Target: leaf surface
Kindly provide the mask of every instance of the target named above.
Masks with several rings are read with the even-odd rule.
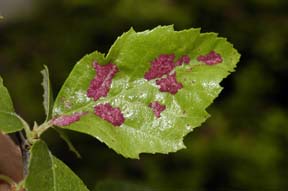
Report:
[[[75,154],[77,158],[81,158],[81,155],[75,147],[71,141],[69,137],[66,133],[64,129],[62,129],[55,127],[57,128],[53,128],[59,135],[62,140],[66,143],[70,151],[74,153]]]
[[[45,65],[44,64],[44,68],[41,72],[42,76],[43,76],[43,80],[41,84],[43,88],[44,92],[43,93],[43,106],[45,111],[46,117],[45,121],[47,122],[47,121],[51,119],[52,114],[52,110],[54,99],[53,101],[53,96],[50,79],[49,74],[49,70],[47,66]],[[63,130],[56,128],[54,128],[55,130],[59,135],[65,142],[71,151],[79,158],[81,158],[80,154],[79,153],[74,146],[67,135],[65,133]]]
[[[0,131],[2,131],[4,133],[12,133],[18,131],[20,131],[23,127],[23,125],[21,121],[17,115],[14,111],[13,104],[8,91],[6,87],[3,85],[3,81],[1,77],[0,78]]]
[[[31,157],[29,165],[29,173],[25,181],[25,188],[30,191],[72,191],[70,190],[77,191],[88,191],[88,190],[80,178],[75,175],[72,170],[68,167],[61,161],[51,154],[47,146],[43,141],[40,140],[34,144],[31,149]]]
[[[165,26],[141,32],[136,32],[132,29],[125,33],[114,43],[106,56],[97,51],[85,56],[77,63],[59,92],[53,108],[53,117],[64,116],[75,120],[71,120],[62,127],[68,129],[92,135],[125,157],[138,158],[140,153],[163,153],[174,152],[185,147],[183,143],[183,138],[196,127],[201,125],[209,116],[205,109],[209,106],[218,95],[223,88],[218,84],[233,71],[240,56],[230,43],[223,38],[218,38],[216,33],[205,33],[201,34],[199,29],[192,29],[180,31],[174,31],[173,26]],[[94,62],[103,65],[114,63],[119,70],[113,78],[108,95],[95,100],[86,95],[91,82],[97,75],[93,67]],[[95,114],[94,107],[108,103],[115,108],[119,108],[125,119],[123,124],[116,126]],[[159,68],[156,64],[152,67],[152,63],[157,59],[161,61],[160,54],[171,60],[175,57],[174,61],[179,60],[185,60],[184,64],[171,65],[164,70],[171,72],[160,79],[161,74],[157,74],[155,79],[146,73],[152,68]],[[213,65],[206,64],[199,60],[199,56],[212,60],[211,52],[221,56]],[[152,103],[157,103],[162,111],[156,111],[157,107],[151,108]],[[170,90],[174,83],[177,89]],[[150,76],[148,80],[143,77]],[[105,113],[111,114],[112,110]]]
[[[45,69],[41,70],[42,77],[43,75],[43,80],[41,84],[43,88],[44,92],[43,93],[43,104],[46,116],[46,121],[47,121],[51,118],[52,114],[53,100],[53,96],[52,91],[51,84],[49,76],[49,71],[47,66],[45,65],[44,64],[44,68]]]
[[[46,121],[47,121],[51,118],[52,114],[53,101],[53,97],[51,85],[49,75],[49,71],[47,66],[45,65],[44,64],[44,68],[41,72],[42,76],[43,76],[43,80],[41,84],[43,87],[44,92],[43,95],[43,104],[46,116]]]

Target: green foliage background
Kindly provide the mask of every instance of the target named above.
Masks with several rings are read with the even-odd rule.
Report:
[[[82,178],[89,188],[93,188],[102,180],[110,179],[144,185],[152,188],[178,190],[185,188],[203,191],[207,190],[238,189],[256,190],[273,189],[286,190],[288,186],[288,157],[287,153],[288,137],[288,104],[287,77],[288,69],[286,51],[288,47],[288,29],[287,0],[248,0],[238,1],[218,0],[195,1],[181,0],[121,0],[117,1],[83,0],[53,0],[47,1],[34,1],[35,9],[30,15],[16,20],[6,18],[0,21],[0,72],[14,102],[15,110],[32,124],[33,120],[40,122],[46,120],[42,106],[41,70],[44,63],[49,67],[55,96],[75,63],[85,54],[97,50],[105,53],[117,37],[132,26],[138,31],[161,25],[174,24],[177,30],[194,27],[201,27],[203,32],[216,32],[229,40],[242,55],[237,71],[222,83],[225,89],[208,110],[212,117],[202,126],[186,137],[185,142],[187,149],[168,155],[142,155],[140,160],[125,159],[96,140],[88,136],[67,132],[82,155],[82,159],[77,159],[55,132],[51,131],[45,134],[44,138],[54,154],[68,165]],[[0,13],[5,15],[0,6]]]

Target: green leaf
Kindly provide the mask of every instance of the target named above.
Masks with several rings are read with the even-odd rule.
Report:
[[[51,85],[49,77],[49,71],[47,66],[45,65],[44,64],[44,68],[41,72],[42,76],[43,76],[43,80],[41,84],[42,85],[44,90],[43,97],[43,104],[45,111],[46,116],[46,120],[47,122],[50,118],[51,119],[52,114],[53,100],[53,96],[52,92]]]
[[[39,140],[32,146],[31,151],[31,156],[29,166],[29,173],[25,181],[24,185],[27,190],[32,191],[72,191],[70,190],[77,191],[88,191],[88,190],[82,181],[61,161],[52,155],[49,150],[47,146],[43,141]]]
[[[3,84],[3,81],[1,77],[0,78],[0,109],[1,111],[10,112],[14,112],[14,110],[11,98],[10,97],[9,93],[7,89]]]
[[[49,76],[49,71],[47,66],[45,65],[44,64],[44,68],[41,72],[42,76],[43,76],[43,80],[41,84],[42,85],[44,90],[43,97],[43,104],[46,116],[46,122],[50,119],[51,119],[52,114],[52,110],[54,99],[53,101],[53,96],[50,79]],[[65,133],[65,132],[60,129],[55,128],[56,131],[59,135],[66,143],[71,151],[79,158],[81,158],[81,156],[72,143],[69,139],[69,138]]]
[[[2,131],[4,133],[12,133],[18,131],[19,131],[23,128],[23,124],[16,113],[14,111],[13,104],[8,91],[6,87],[3,85],[3,81],[1,77],[0,78],[0,131]]]
[[[140,153],[163,153],[174,152],[185,147],[183,143],[183,138],[196,127],[201,125],[209,116],[205,109],[209,106],[218,95],[222,89],[219,83],[233,71],[240,57],[239,53],[224,38],[220,38],[214,33],[206,33],[200,34],[200,29],[192,29],[180,31],[174,31],[173,26],[165,26],[137,33],[132,28],[116,40],[106,56],[97,52],[87,55],[77,63],[64,84],[58,95],[53,108],[53,117],[85,113],[77,122],[62,127],[72,130],[92,135],[125,157],[138,158]],[[190,62],[176,67],[177,80],[184,86],[175,95],[165,92],[160,92],[155,80],[147,80],[143,77],[149,69],[153,60],[162,54],[173,54],[178,58],[184,55],[190,56]],[[91,64],[96,61],[102,65],[110,63],[116,64],[119,69],[112,81],[111,88],[107,96],[95,101],[87,96],[87,90],[96,73]],[[108,103],[115,107],[119,107],[125,117],[125,121],[119,128],[95,115],[93,107],[101,103]],[[222,63],[211,65],[205,64],[197,60],[198,56],[207,54],[213,50],[222,56]],[[155,117],[149,105],[154,100],[166,106],[160,118]]]
[[[59,128],[53,128],[65,142],[67,145],[70,151],[74,153],[77,157],[77,158],[81,158],[81,155],[80,154],[73,144],[64,130]]]

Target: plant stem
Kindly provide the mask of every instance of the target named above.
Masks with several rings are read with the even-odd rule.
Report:
[[[24,135],[24,132],[22,131],[20,131],[15,133],[15,141],[20,149],[22,158],[23,168],[23,173],[24,177],[28,175],[28,167],[30,155],[29,152],[30,146],[31,146]]]
[[[50,121],[48,121],[44,123],[39,126],[34,126],[33,131],[34,132],[36,137],[39,138],[41,135],[43,133],[51,127],[53,126],[51,119]]]
[[[27,140],[24,136],[22,132],[19,132],[20,146],[21,151],[22,155],[23,167],[23,171],[24,177],[28,175],[28,166],[30,157],[29,148],[30,150],[30,145]]]
[[[28,124],[23,120],[22,122],[26,128],[24,128],[26,134],[26,138],[21,131],[20,133],[19,131],[19,139],[21,151],[22,152],[23,168],[24,177],[28,175],[28,166],[30,158],[30,153],[29,151],[31,146],[36,140],[40,138],[41,134],[46,131],[46,130],[52,126],[52,123],[49,121],[39,126],[35,122],[32,132],[28,126]]]
[[[28,175],[28,166],[30,158],[30,153],[29,151],[32,144],[36,142],[36,140],[38,140],[42,133],[52,126],[52,122],[50,121],[46,122],[39,126],[38,126],[36,122],[34,125],[33,130],[31,130],[27,122],[20,117],[21,116],[16,115],[17,118],[22,122],[24,131],[26,136],[27,137],[24,136],[23,131],[18,132],[17,135],[18,140],[21,151],[23,164],[23,173],[24,177]]]
[[[13,185],[17,184],[9,177],[4,175],[1,175],[0,173],[0,180],[1,180],[7,183],[12,186]]]

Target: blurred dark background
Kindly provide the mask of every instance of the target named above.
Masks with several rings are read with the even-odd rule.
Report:
[[[82,159],[77,159],[53,130],[46,133],[44,138],[55,155],[61,159],[76,172],[91,189],[103,180],[122,181],[144,185],[159,190],[178,190],[182,189],[200,191],[221,190],[288,190],[288,94],[287,85],[288,65],[287,61],[288,37],[288,0],[193,0],[104,0],[0,0],[0,15],[5,16],[4,20],[0,20],[0,73],[11,94],[17,112],[32,124],[35,120],[40,123],[45,118],[42,106],[42,97],[41,76],[39,72],[44,64],[49,67],[55,96],[74,65],[82,56],[95,50],[106,53],[116,38],[132,26],[138,31],[152,28],[158,25],[174,24],[177,30],[194,27],[201,27],[203,32],[216,32],[229,40],[242,55],[237,71],[222,82],[225,89],[208,110],[212,116],[207,122],[185,138],[187,149],[167,155],[155,154],[157,155],[142,154],[140,160],[125,159],[98,141],[88,136],[66,131],[82,155]]]

